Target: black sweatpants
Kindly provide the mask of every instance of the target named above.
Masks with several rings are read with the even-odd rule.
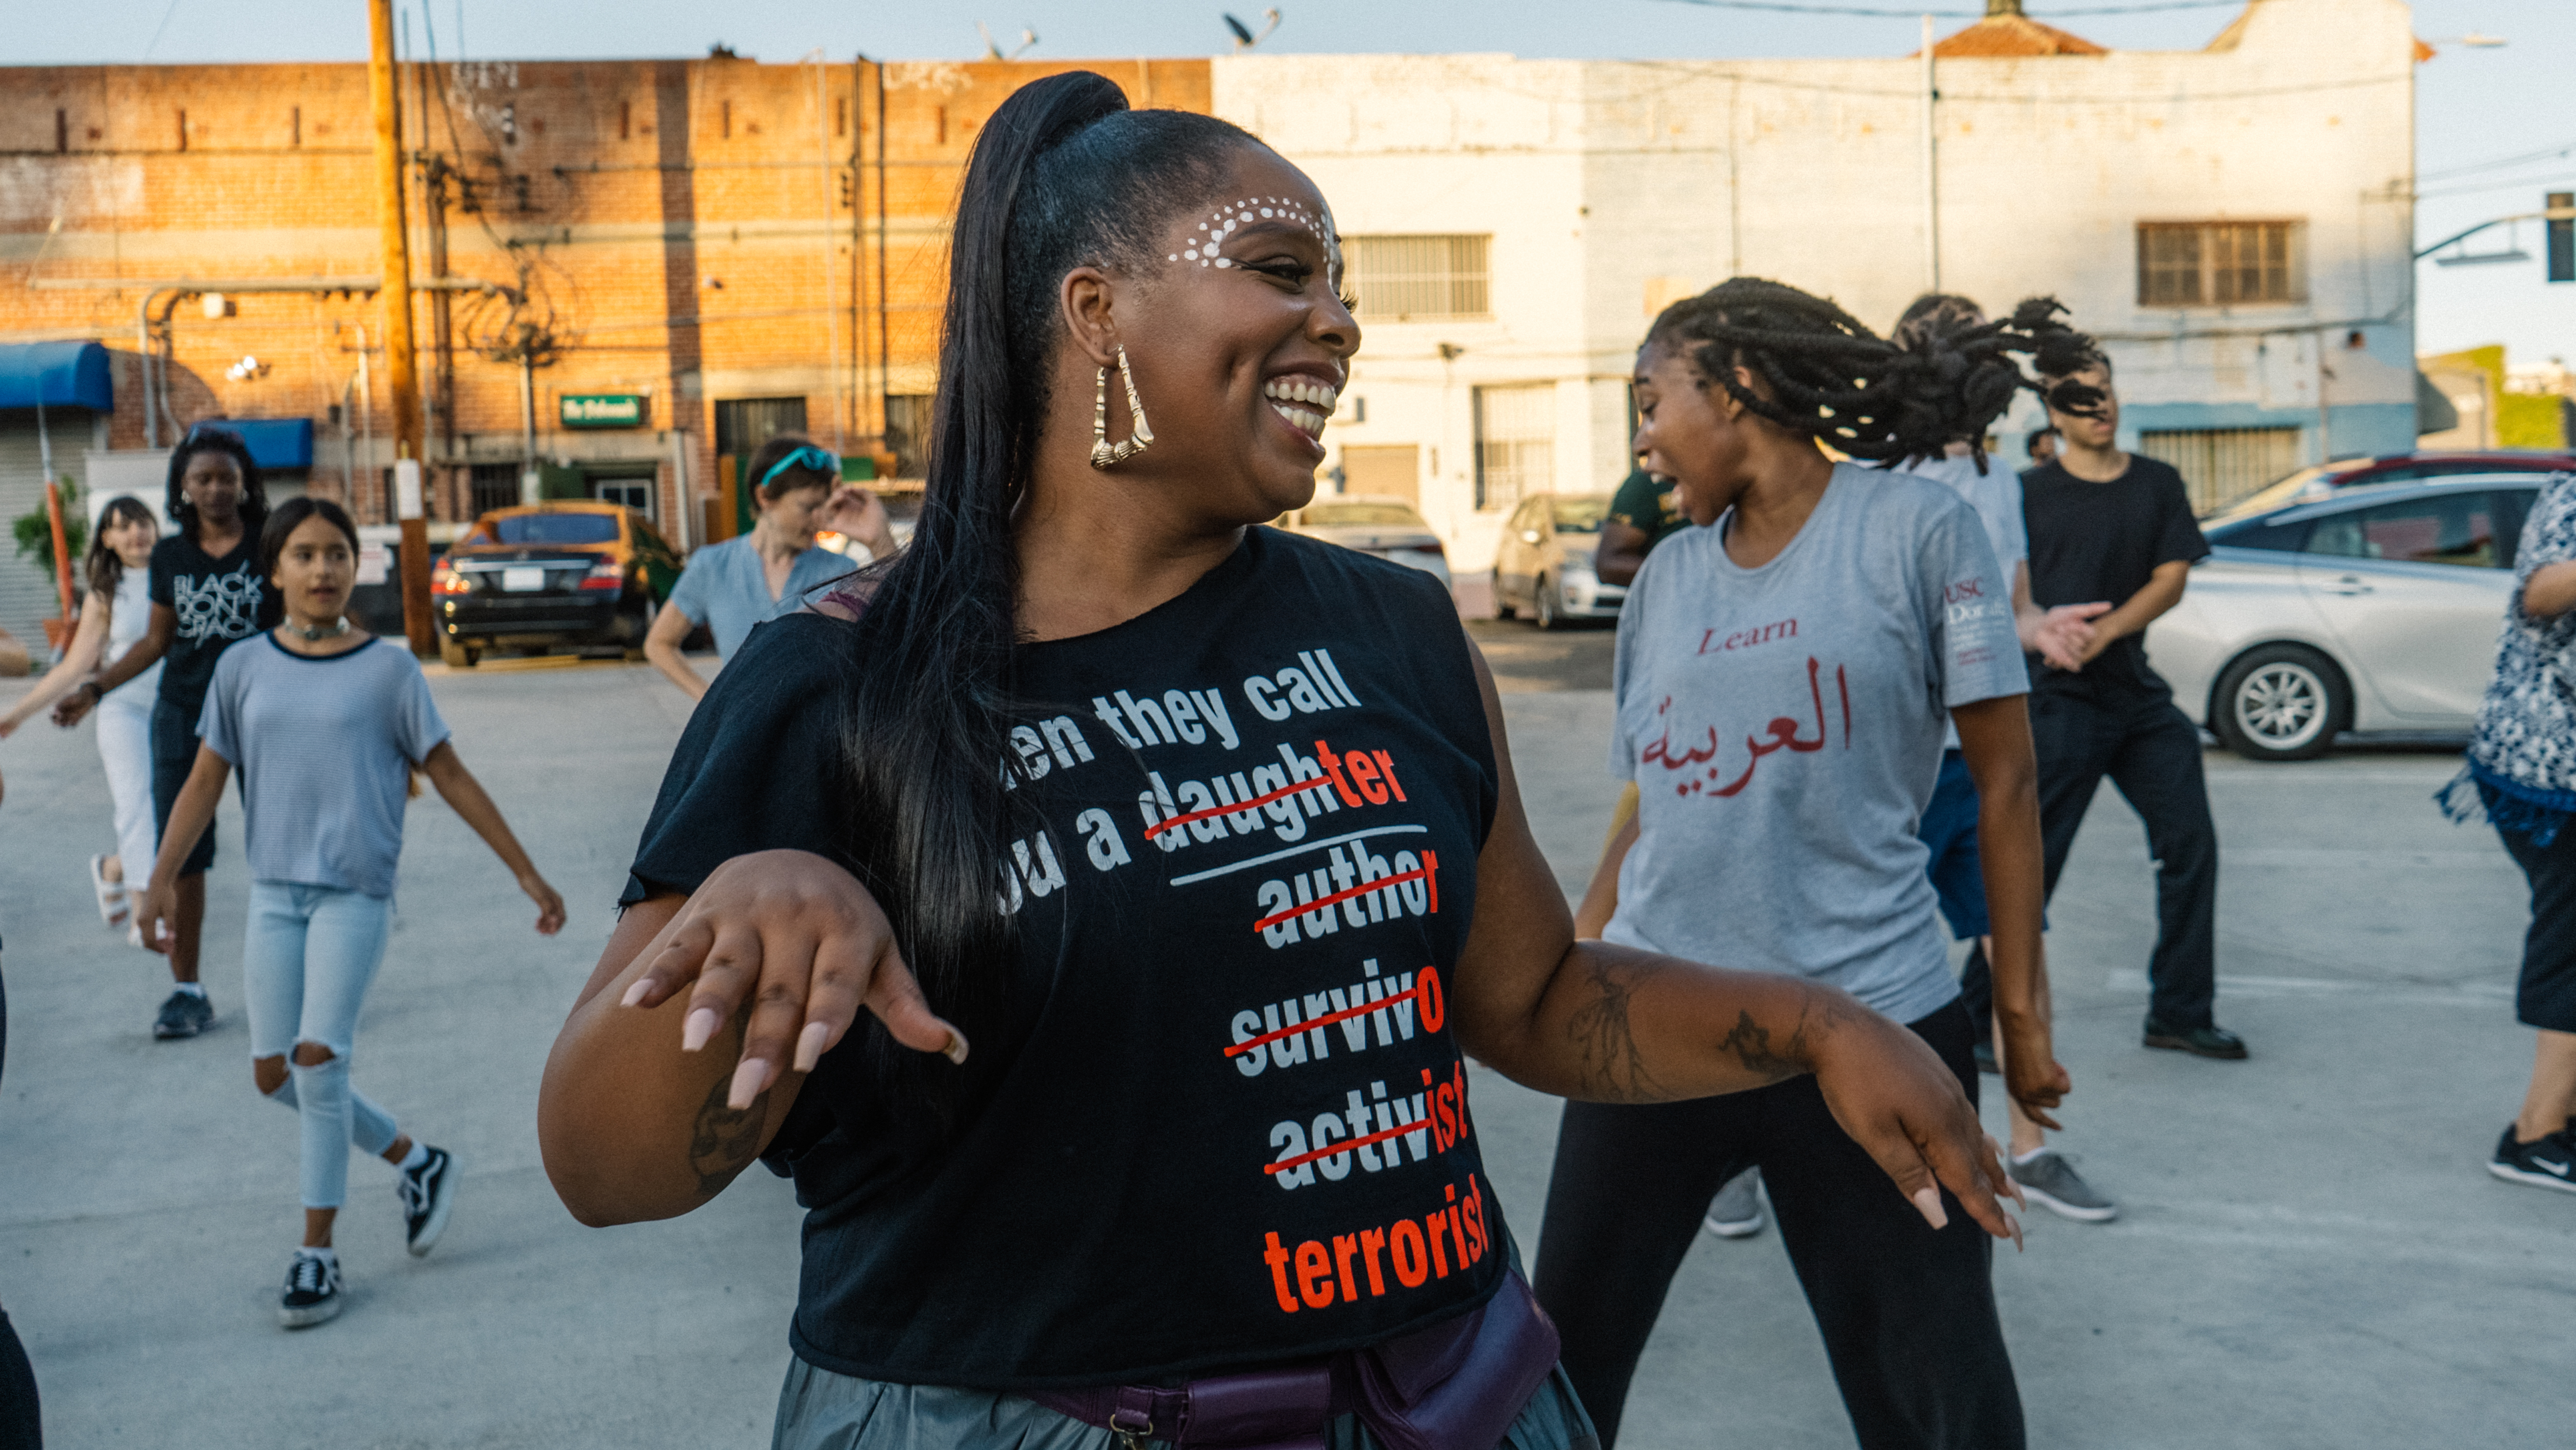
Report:
[[[1640,1106],[1568,1103],[1564,1109],[1538,1253],[1536,1293],[1563,1336],[1562,1361],[1608,1450],[1615,1441],[1630,1382],[1670,1284],[1717,1189],[1747,1167],[1761,1167],[1783,1240],[1807,1296],[1862,1450],[2016,1450],[2024,1444],[2023,1414],[1993,1300],[1990,1239],[1948,1194],[1949,1226],[1935,1232],[1833,1118],[1812,1076],[1751,1091],[1680,1103]],[[1911,1025],[1952,1069],[1973,1102],[1978,1089],[1968,1014],[1955,1002]]]
[[[2207,798],[2199,731],[2166,695],[2105,691],[2089,696],[2040,689],[2028,697],[2039,785],[2046,894],[2052,897],[2081,825],[2102,780],[2108,776],[2143,821],[2157,873],[2158,937],[2148,964],[2151,1016],[2177,1030],[2212,1025],[2218,849]],[[1963,971],[1963,995],[1981,1034],[1991,1035],[1991,975],[1982,953],[1974,953]]]

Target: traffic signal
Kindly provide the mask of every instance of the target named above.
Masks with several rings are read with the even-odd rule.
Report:
[[[2547,193],[2545,228],[2547,281],[2552,282],[2576,282],[2576,192]]]

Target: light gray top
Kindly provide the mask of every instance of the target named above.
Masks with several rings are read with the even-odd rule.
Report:
[[[668,601],[694,623],[708,626],[720,658],[730,659],[756,625],[804,607],[812,590],[853,570],[849,560],[817,545],[798,555],[779,596],[770,595],[763,564],[751,534],[747,534],[694,550]]]
[[[2003,597],[2009,604],[2016,566],[2027,561],[2029,550],[2019,475],[1989,456],[1982,474],[1973,455],[1946,455],[1916,460],[1891,466],[1892,470],[1935,481],[1953,490],[1975,510],[2000,569],[2005,591]],[[1955,726],[1945,727],[1945,749],[1960,748]]]
[[[247,854],[254,879],[351,890],[382,899],[393,894],[411,768],[451,734],[430,695],[421,667],[408,651],[380,638],[339,655],[311,657],[290,653],[271,633],[224,652],[213,675],[199,728],[204,743],[241,773]]]
[[[1655,548],[1632,586],[1617,630],[1611,772],[1640,785],[1639,838],[1625,858],[1607,940],[1713,964],[1802,975],[1843,988],[1900,1023],[1920,1019],[1957,996],[1916,823],[1934,788],[1950,707],[2027,692],[2005,580],[1974,512],[1938,483],[1841,464],[1797,538],[1761,568],[1739,568],[1722,549],[1732,513],[1710,528],[1681,531]]]

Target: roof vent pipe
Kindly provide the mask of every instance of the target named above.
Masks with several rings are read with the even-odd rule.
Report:
[[[2022,0],[1987,0],[1986,11],[1988,18],[2000,16],[2020,16],[2024,14]]]

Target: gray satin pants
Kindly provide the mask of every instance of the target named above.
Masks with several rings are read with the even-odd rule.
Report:
[[[773,1436],[773,1450],[1124,1450],[1114,1432],[1080,1422],[1014,1393],[937,1386],[905,1385],[848,1377],[796,1359],[792,1360],[782,1389]],[[1561,1367],[1530,1398],[1502,1441],[1507,1450],[1598,1450],[1590,1423]],[[1384,1450],[1383,1443],[1352,1415],[1334,1419],[1326,1437],[1327,1450]]]

